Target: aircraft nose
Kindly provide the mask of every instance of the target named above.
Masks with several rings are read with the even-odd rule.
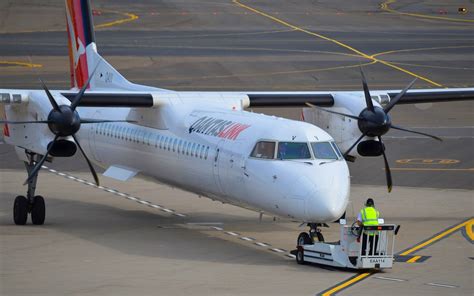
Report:
[[[350,186],[349,173],[346,162],[340,162],[325,165],[332,166],[324,168],[325,175],[320,175],[315,177],[316,186],[316,190],[307,200],[306,214],[308,218],[308,222],[331,222],[335,221],[341,217],[346,209],[348,203]]]

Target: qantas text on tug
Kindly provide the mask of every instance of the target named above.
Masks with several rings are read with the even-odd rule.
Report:
[[[43,224],[45,219],[45,203],[43,198],[35,193],[38,172],[45,161],[57,157],[70,157],[79,150],[87,162],[96,182],[98,178],[91,161],[106,169],[105,176],[125,181],[139,173],[171,185],[214,199],[244,207],[309,223],[311,235],[319,231],[318,226],[322,223],[336,220],[344,214],[349,199],[350,179],[346,159],[353,160],[356,156],[384,156],[389,190],[392,182],[381,136],[391,128],[406,130],[392,125],[388,113],[396,103],[415,103],[473,99],[474,89],[428,90],[407,91],[413,83],[403,90],[387,90],[370,92],[363,76],[364,91],[296,92],[179,92],[134,84],[128,81],[97,53],[89,0],[66,0],[66,9],[72,89],[50,91],[44,83],[42,90],[0,89],[0,107],[4,109],[4,141],[14,146],[20,159],[25,161],[28,177],[25,182],[28,186],[27,195],[16,197],[14,205],[14,220],[16,224],[25,224],[29,214],[33,224]],[[276,106],[304,107],[305,117],[309,123],[244,111],[246,107]]]

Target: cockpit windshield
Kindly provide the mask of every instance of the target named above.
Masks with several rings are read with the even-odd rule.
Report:
[[[279,142],[278,145],[278,149],[277,158],[282,160],[289,159],[310,159],[311,157],[310,151],[307,143],[305,142]]]
[[[340,152],[335,144],[336,143],[328,142],[313,142],[311,144],[315,158],[320,159],[332,159],[336,160],[340,158],[341,157]]]

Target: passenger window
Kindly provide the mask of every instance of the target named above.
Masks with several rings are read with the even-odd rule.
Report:
[[[205,159],[207,160],[209,152],[210,147],[208,146],[207,146],[205,154]]]
[[[195,151],[196,145],[194,142],[192,145],[191,156],[195,156]]]
[[[310,150],[309,152],[308,144],[304,142],[279,142],[278,145],[278,159],[284,160],[285,159],[310,159],[311,157]]]
[[[274,159],[275,147],[276,146],[275,142],[267,141],[259,141],[255,146],[251,154],[251,157],[266,159]]]

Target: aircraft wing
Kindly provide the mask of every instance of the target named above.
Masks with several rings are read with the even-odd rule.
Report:
[[[329,91],[325,92],[247,92],[250,103],[250,107],[306,107],[306,103],[310,103],[317,106],[324,107],[332,107],[336,97],[353,96],[351,95],[363,96],[363,91]],[[451,89],[427,89],[409,90],[400,100],[398,104],[433,103],[438,102],[460,101],[474,100],[474,88],[455,88]],[[371,93],[373,99],[377,101],[382,105],[386,104],[398,94],[402,90],[373,90]]]

